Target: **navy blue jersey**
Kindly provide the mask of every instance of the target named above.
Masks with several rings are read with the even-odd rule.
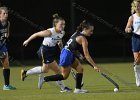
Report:
[[[4,26],[0,21],[0,45],[1,45],[5,42],[5,38],[7,37],[5,37],[8,33],[8,20]]]
[[[80,36],[84,36],[85,37],[81,32],[75,32],[70,38],[68,42],[66,43],[65,48],[71,50],[69,51],[74,52],[78,50],[78,52],[81,48],[81,45],[76,41],[76,37]]]

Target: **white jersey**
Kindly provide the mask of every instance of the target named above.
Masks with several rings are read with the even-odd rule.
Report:
[[[50,31],[51,31],[52,35],[48,37],[44,37],[43,43],[42,44],[46,46],[52,47],[56,46],[57,43],[61,41],[65,33],[65,31],[63,31],[59,33],[56,32],[54,27],[52,28],[46,29]]]
[[[140,35],[140,17],[135,14],[133,14],[133,30],[134,28],[133,32],[139,35]]]

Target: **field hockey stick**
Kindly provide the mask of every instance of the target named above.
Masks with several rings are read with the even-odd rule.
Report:
[[[100,74],[101,75],[105,78],[115,86],[115,88],[119,89],[119,85],[112,79],[107,75],[105,73],[101,72],[99,72]],[[93,66],[92,66],[85,58],[84,60],[85,62],[93,68],[95,67]]]
[[[75,52],[77,53],[74,53],[77,59],[78,59],[84,62],[91,66],[93,68],[95,67],[93,66],[87,61],[85,57],[84,58],[80,52]],[[112,79],[104,73],[100,72],[99,72],[101,75],[102,76],[105,78],[115,86],[115,88],[119,89],[119,85]],[[83,58],[81,59],[78,58]],[[81,57],[81,56],[82,56],[83,57]]]
[[[75,72],[71,69],[71,73],[73,77],[75,80],[76,82],[76,76]],[[83,87],[84,83],[82,80],[81,87]]]

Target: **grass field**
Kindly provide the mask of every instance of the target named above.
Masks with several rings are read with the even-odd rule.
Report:
[[[105,64],[98,64],[101,66],[106,70],[107,70],[112,73],[113,73],[113,77],[112,74],[110,77],[117,82],[120,86],[120,91],[116,93],[113,92],[114,86],[99,74],[92,69],[92,68],[87,65],[84,65],[84,87],[82,87],[90,91],[88,92],[90,93],[82,94],[66,93],[61,93],[60,94],[59,89],[54,82],[45,83],[43,86],[43,87],[40,91],[37,87],[38,77],[38,75],[33,75],[28,77],[24,82],[20,80],[20,73],[21,67],[11,67],[11,84],[15,85],[17,88],[17,90],[9,91],[3,91],[2,89],[3,83],[2,70],[0,70],[0,100],[46,100],[140,100],[140,88],[136,87],[135,84],[134,72],[133,71],[132,63],[107,63]],[[75,82],[71,74],[70,77],[66,80],[64,81],[67,86],[72,88],[73,90],[75,86]],[[43,74],[45,75],[49,75],[54,73],[51,70],[48,74]],[[25,69],[32,68],[30,67],[29,67]]]

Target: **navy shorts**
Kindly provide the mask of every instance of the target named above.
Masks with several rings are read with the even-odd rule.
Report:
[[[42,45],[38,51],[37,53],[39,58],[43,60],[41,61],[46,64],[52,63],[55,59],[56,48],[54,47],[50,47]]]
[[[139,52],[140,50],[140,35],[134,34],[133,33],[132,40],[132,51],[135,52]]]
[[[64,48],[63,48],[60,55],[60,61],[59,65],[64,67],[68,67],[68,66],[72,65],[75,59],[75,57],[73,53],[71,51]]]

